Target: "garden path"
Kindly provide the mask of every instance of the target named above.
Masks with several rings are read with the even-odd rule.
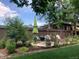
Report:
[[[6,59],[7,55],[8,57],[7,50],[6,49],[0,49],[0,59]]]

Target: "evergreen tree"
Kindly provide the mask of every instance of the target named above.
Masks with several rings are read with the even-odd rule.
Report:
[[[26,29],[21,21],[18,17],[14,17],[16,18],[11,18],[13,19],[9,18],[6,20],[6,25],[5,23],[6,28],[7,32],[6,30],[7,34],[7,37],[11,39],[13,39],[17,42],[19,40],[23,41],[23,42],[27,40]]]

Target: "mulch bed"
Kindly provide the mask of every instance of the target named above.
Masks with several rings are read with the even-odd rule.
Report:
[[[33,51],[35,51],[40,50],[47,49],[54,48],[52,47],[30,47],[28,52]]]

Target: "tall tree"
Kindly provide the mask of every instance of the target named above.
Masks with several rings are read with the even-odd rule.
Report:
[[[75,7],[75,10],[78,14],[79,12],[79,0],[70,0],[72,5]]]
[[[53,4],[51,1],[48,5],[48,9],[47,7],[48,11],[46,12],[47,14],[46,13],[47,21],[57,24],[57,27],[60,28],[61,27],[63,22],[73,22],[74,20],[74,11],[72,5],[71,6],[70,1],[65,0],[63,1],[59,0],[57,1],[53,1]]]
[[[73,18],[74,16],[73,15],[74,13],[73,13],[73,8],[70,2],[70,0],[32,0],[32,3],[29,4],[32,6],[34,12],[35,11],[37,15],[41,15],[44,16],[47,20],[46,21],[50,23],[57,23],[58,24],[57,27],[60,27],[61,26],[61,24],[63,21],[69,21],[72,22],[72,19],[75,19]],[[24,2],[24,0],[23,1],[20,1],[20,0],[10,0],[17,4],[17,5],[19,5],[18,3],[22,4]],[[22,5],[22,8],[24,5],[27,5],[25,3]],[[28,3],[28,2],[25,2]],[[27,0],[26,0],[27,1]],[[22,2],[22,3],[21,2]]]
[[[77,24],[79,20],[78,21],[79,13],[79,0],[70,0],[70,1],[74,8],[74,14],[75,12],[74,18],[75,16],[74,20],[75,18],[74,22],[74,26],[75,32],[76,35],[76,24]]]

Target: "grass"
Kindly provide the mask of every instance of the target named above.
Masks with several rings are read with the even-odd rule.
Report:
[[[36,53],[28,55],[18,56],[10,59],[79,59],[79,45],[77,45],[73,46],[64,48],[59,48],[55,50],[48,51],[44,52]]]

